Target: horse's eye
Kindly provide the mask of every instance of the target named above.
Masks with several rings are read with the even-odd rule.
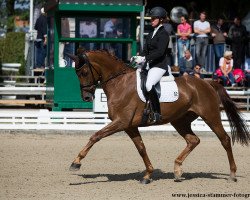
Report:
[[[87,76],[88,73],[86,69],[86,72],[84,69],[82,73],[81,72],[82,76]]]
[[[89,72],[85,69],[83,69],[76,74],[80,77],[86,77],[88,73]]]

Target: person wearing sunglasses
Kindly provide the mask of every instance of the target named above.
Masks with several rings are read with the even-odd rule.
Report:
[[[201,72],[201,65],[197,64],[196,64],[193,70],[190,75],[192,75],[198,78],[204,79],[203,78],[203,74]]]

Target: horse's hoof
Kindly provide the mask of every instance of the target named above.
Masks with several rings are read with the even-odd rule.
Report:
[[[81,165],[82,164],[72,163],[69,169],[71,171],[76,171],[80,169]]]
[[[182,176],[183,172],[181,169],[180,171],[176,171],[174,172],[175,180],[173,181],[177,182],[181,182],[183,180]]]
[[[182,182],[182,178],[180,177],[175,177],[174,182]]]
[[[237,178],[235,177],[230,177],[229,176],[228,181],[233,182],[237,182]]]
[[[143,179],[139,182],[142,184],[147,184],[151,183],[151,180],[149,179]]]

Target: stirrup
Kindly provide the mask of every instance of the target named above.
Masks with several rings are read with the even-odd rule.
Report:
[[[161,121],[162,119],[162,118],[161,114],[160,114],[156,112],[154,114],[153,112],[153,117],[152,121],[153,123],[157,123]]]

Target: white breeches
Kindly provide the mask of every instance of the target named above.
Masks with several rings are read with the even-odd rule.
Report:
[[[148,71],[148,72],[146,84],[146,88],[148,92],[152,89],[152,86],[159,82],[165,73],[167,71],[161,68],[155,67],[152,68]]]

